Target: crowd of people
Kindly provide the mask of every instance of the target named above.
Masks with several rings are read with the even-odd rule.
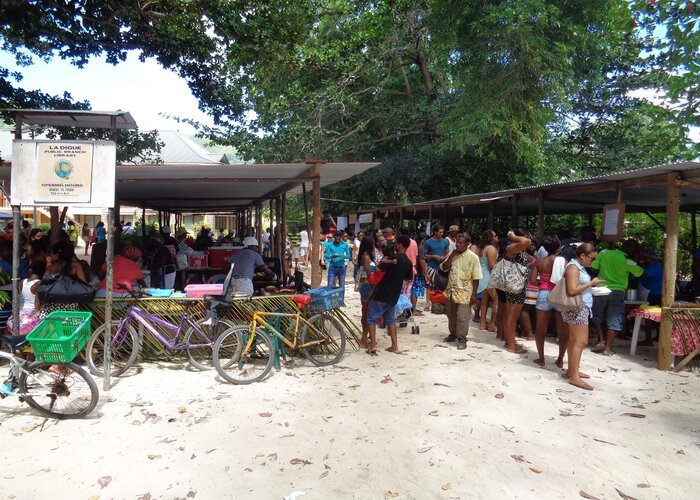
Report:
[[[400,353],[395,325],[401,302],[410,304],[410,313],[418,317],[428,310],[440,310],[430,300],[443,302],[447,321],[445,342],[455,343],[458,350],[466,349],[470,322],[478,323],[481,330],[493,332],[509,353],[523,354],[528,351],[517,337],[535,341],[536,365],[545,366],[545,337],[553,330],[558,338],[559,350],[555,365],[563,369],[566,356],[569,365],[563,374],[572,384],[584,389],[593,389],[586,381],[589,376],[579,370],[581,357],[592,333],[596,340],[590,350],[611,357],[615,340],[625,329],[625,293],[632,279],[648,292],[646,299],[652,305],[660,304],[662,274],[659,257],[632,239],[625,240],[618,248],[601,248],[593,228],[584,228],[580,241],[547,234],[540,243],[526,230],[514,228],[501,238],[494,230],[486,230],[475,239],[455,225],[445,229],[434,225],[429,236],[424,233],[411,235],[403,228],[359,232],[357,236],[343,231],[330,231],[321,237],[321,262],[327,270],[327,286],[345,286],[346,269],[353,269],[355,288],[360,294],[362,305],[362,331],[361,346],[371,355],[377,355],[376,325],[385,325],[391,339],[390,352]],[[561,280],[569,297],[580,297],[580,306],[575,310],[561,310],[547,299]],[[503,267],[520,271],[520,288],[495,286],[492,276],[501,262]],[[422,311],[417,304],[423,297],[426,302]]]

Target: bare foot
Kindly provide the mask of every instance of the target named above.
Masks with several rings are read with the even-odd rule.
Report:
[[[490,332],[497,332],[497,326],[494,325],[494,326],[489,325],[488,330]]]
[[[535,337],[533,336],[528,336],[524,337],[524,340],[530,341],[534,341],[535,339]]]
[[[480,327],[479,325],[480,330],[486,330],[486,324],[484,323],[480,323]]]
[[[543,367],[545,366],[545,362],[544,359],[534,359],[533,362],[538,365]]]
[[[582,389],[588,390],[591,391],[593,390],[593,387],[589,384],[580,379],[573,379],[573,378],[569,380],[569,384],[573,385]]]
[[[361,338],[359,341],[359,346],[364,349],[367,349],[368,347],[368,340],[364,338]]]
[[[563,366],[563,359],[559,358],[555,361],[555,365],[560,368],[564,367]]]
[[[579,372],[579,378],[584,379],[590,379],[590,375],[586,374],[582,372]],[[570,376],[568,372],[568,370],[564,370],[561,375],[564,378],[569,378]]]
[[[401,354],[401,351],[397,348],[392,347],[388,347],[387,349],[386,347],[386,351],[391,352],[397,354]]]
[[[517,354],[524,354],[528,352],[522,345],[518,344],[516,344],[514,348],[510,348],[506,347],[506,351]]]

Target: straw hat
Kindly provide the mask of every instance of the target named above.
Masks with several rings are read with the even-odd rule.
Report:
[[[455,225],[451,225],[449,228],[448,232],[459,232],[459,226]]]
[[[175,237],[178,238],[185,236],[188,234],[186,229],[183,227],[181,227],[177,229],[175,233]]]

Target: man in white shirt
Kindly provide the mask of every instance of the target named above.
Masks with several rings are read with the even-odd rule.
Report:
[[[308,266],[309,235],[306,227],[301,227],[300,231],[299,254],[301,261],[304,266]]]

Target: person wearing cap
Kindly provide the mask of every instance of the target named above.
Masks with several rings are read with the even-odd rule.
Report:
[[[243,239],[244,248],[230,257],[229,261],[233,267],[231,284],[232,290],[232,296],[239,297],[252,296],[255,292],[253,284],[253,278],[256,272],[261,271],[270,279],[274,279],[275,275],[265,264],[262,257],[259,252],[259,246],[258,241],[255,237],[249,236]]]
[[[194,254],[194,249],[189,246],[185,241],[188,235],[187,230],[183,227],[181,227],[176,230],[175,234],[177,253],[185,254],[189,256]]]
[[[146,287],[142,270],[136,263],[142,256],[141,250],[137,247],[130,245],[126,245],[122,250],[121,255],[114,256],[113,285],[113,296],[128,296],[130,291],[134,290],[134,283],[138,283],[142,287]],[[102,297],[106,296],[106,276],[99,282],[98,291],[96,296]],[[103,273],[106,273],[106,262],[102,267]]]
[[[448,234],[445,239],[447,240],[449,246],[448,251],[451,252],[456,249],[456,242],[457,236],[459,232],[459,227],[456,225],[451,225],[448,230]]]

